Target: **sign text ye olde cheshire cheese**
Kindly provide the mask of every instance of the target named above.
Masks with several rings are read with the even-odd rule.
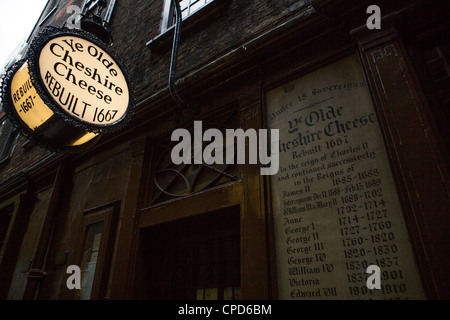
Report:
[[[111,56],[98,46],[80,37],[72,36],[62,36],[53,39],[46,44],[42,51],[39,59],[40,71],[43,82],[57,104],[66,112],[82,121],[94,124],[110,124],[120,120],[127,110],[129,98],[128,88],[124,75]]]

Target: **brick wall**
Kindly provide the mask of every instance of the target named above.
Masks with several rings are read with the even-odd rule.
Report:
[[[194,21],[192,28],[182,31],[178,60],[177,78],[196,69],[237,47],[247,40],[258,35],[262,31],[274,25],[281,19],[291,13],[289,9],[298,0],[215,0],[221,2],[218,11],[208,15],[202,22],[196,23],[197,19],[202,18],[203,11],[197,13],[189,20]],[[116,4],[111,21],[111,25],[113,41],[112,49],[122,61],[130,73],[135,86],[138,101],[167,86],[172,45],[170,36],[166,44],[150,48],[146,46],[147,42],[159,35],[164,0],[119,0]],[[23,136],[18,138],[11,160],[7,165],[0,169],[0,183],[5,182],[21,172],[25,172],[34,165],[51,154],[48,150],[35,146],[28,149],[21,147],[27,141]],[[68,6],[74,4],[81,6],[82,0],[67,0],[60,3],[59,11],[50,16],[46,24],[61,26],[71,14],[66,12]],[[53,7],[54,3],[50,2],[43,16],[47,15]],[[39,29],[36,29],[32,36],[38,35]]]
[[[231,0],[215,0],[223,2],[219,12],[210,15],[203,21],[189,30],[182,30],[177,69],[177,77],[204,65],[225,53],[237,47],[244,42],[274,24],[280,19],[290,13],[289,7],[299,1],[295,0],[249,0],[245,1]],[[118,2],[111,23],[114,42],[113,49],[122,60],[131,74],[136,87],[136,96],[142,98],[151,94],[157,90],[166,87],[169,74],[170,58],[172,45],[170,40],[166,45],[149,48],[145,44],[160,34],[160,26],[164,0],[144,1],[123,0]],[[192,20],[202,18],[202,11],[195,14]]]

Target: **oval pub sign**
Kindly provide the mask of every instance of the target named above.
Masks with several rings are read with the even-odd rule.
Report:
[[[26,57],[10,69],[3,80],[2,97],[7,113],[25,134],[42,145],[55,149],[66,149],[81,146],[99,136],[122,128],[127,122],[134,107],[133,89],[127,71],[104,43],[84,31],[48,27],[37,37],[33,40]]]

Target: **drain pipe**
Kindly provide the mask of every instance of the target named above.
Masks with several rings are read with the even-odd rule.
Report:
[[[187,106],[184,102],[180,97],[177,91],[175,81],[175,77],[177,61],[177,57],[179,46],[180,37],[182,22],[182,17],[181,8],[178,0],[172,0],[173,5],[175,9],[175,23],[172,52],[170,68],[169,85],[169,89],[171,96],[183,113],[187,112]]]

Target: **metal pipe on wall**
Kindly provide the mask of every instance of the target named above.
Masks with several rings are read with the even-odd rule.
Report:
[[[182,22],[182,17],[181,8],[178,0],[172,0],[173,5],[175,10],[175,25],[173,41],[173,45],[171,57],[170,71],[169,80],[169,90],[171,95],[173,99],[180,108],[185,112],[186,105],[179,95],[176,88],[175,81],[175,77],[177,61],[177,57],[179,45],[180,37]]]

